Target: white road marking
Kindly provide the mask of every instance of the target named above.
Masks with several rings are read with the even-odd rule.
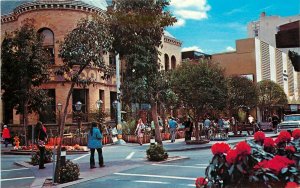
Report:
[[[194,165],[201,166],[208,166],[210,164],[196,164]]]
[[[166,182],[154,181],[145,181],[137,180],[132,182],[144,183],[155,184],[170,184],[170,182]]]
[[[207,167],[197,166],[187,166],[173,165],[159,164],[153,164],[151,165],[158,166],[168,166],[172,167],[187,168],[195,168],[200,169],[204,169]]]
[[[30,169],[28,168],[19,168],[17,169],[13,169],[5,170],[1,170],[1,172],[14,171],[21,170]]]
[[[85,157],[91,154],[86,154],[84,155],[79,157],[72,160],[73,161],[75,161]]]
[[[197,186],[194,184],[187,184],[187,186],[193,187]]]
[[[6,181],[19,180],[27,179],[36,178],[34,177],[22,177],[18,178],[14,178],[6,179],[1,179],[0,181]]]
[[[174,179],[190,180],[194,181],[197,179],[195,178],[184,177],[172,176],[167,176],[159,175],[141,174],[137,174],[121,173],[113,173],[116,175],[127,176],[131,176],[146,177],[155,177],[159,178]]]
[[[131,159],[135,153],[136,152],[132,152],[125,158],[127,159]]]

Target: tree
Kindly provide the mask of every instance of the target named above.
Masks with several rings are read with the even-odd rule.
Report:
[[[2,62],[1,73],[1,88],[5,91],[2,97],[6,104],[11,109],[15,108],[17,112],[23,114],[23,119],[25,135],[25,141],[27,144],[26,132],[26,128],[28,124],[28,114],[34,112],[39,112],[50,102],[50,98],[46,96],[47,92],[37,88],[42,84],[48,81],[50,76],[49,69],[51,62],[48,54],[43,47],[43,36],[39,34],[33,25],[33,20],[25,20],[25,23],[17,30],[10,34],[6,33],[2,43],[1,58]]]
[[[244,77],[238,76],[233,76],[228,78],[228,109],[230,109],[231,113],[232,113],[236,114],[238,109],[243,107],[252,108],[256,106],[258,98],[258,92],[256,86],[253,81],[250,80]]]
[[[258,106],[263,112],[266,110],[268,110],[268,112],[276,107],[286,105],[288,102],[287,97],[282,87],[276,83],[270,80],[265,80],[258,82]],[[265,115],[269,115],[271,114],[267,114]]]
[[[215,64],[211,63],[184,63],[174,71],[172,77],[172,85],[175,92],[177,94],[188,114],[193,120],[196,124],[196,140],[199,140],[198,126],[197,122],[201,115],[214,110],[221,110],[226,107],[227,97],[227,85],[225,77],[222,69]]]
[[[109,77],[112,73],[112,69],[105,65],[103,58],[103,53],[109,51],[111,47],[112,38],[109,32],[109,28],[107,24],[107,18],[102,18],[94,14],[93,18],[80,20],[75,29],[68,34],[65,38],[64,42],[60,45],[59,55],[63,61],[63,66],[55,73],[59,75],[64,75],[65,81],[70,83],[70,88],[67,97],[62,120],[60,127],[60,138],[63,138],[63,132],[65,124],[69,102],[75,83],[79,86],[84,87],[92,83],[93,82],[92,78],[88,77],[82,78],[80,76],[83,70],[90,67],[97,68],[104,73],[104,78]],[[59,142],[58,148],[57,163],[55,171],[55,182],[58,182],[60,165],[60,161],[61,147],[62,141]]]
[[[124,98],[129,97],[128,101],[132,103],[137,102],[145,102],[150,103],[152,116],[155,124],[156,141],[160,144],[162,144],[157,117],[157,104],[159,101],[159,96],[164,90],[167,83],[165,82],[163,73],[159,72],[158,55],[164,28],[173,24],[176,20],[166,9],[169,4],[167,0],[146,1],[142,0],[122,0],[118,1],[115,1],[114,8],[109,9],[109,13],[111,20],[111,31],[114,37],[113,48],[120,54],[121,62],[125,62],[126,66],[126,70],[123,79],[124,79],[122,88],[121,88]],[[128,92],[130,92],[130,96],[125,96]]]

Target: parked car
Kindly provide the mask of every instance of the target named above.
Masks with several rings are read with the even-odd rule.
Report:
[[[282,122],[279,124],[278,124],[277,128],[278,132],[283,131],[287,131],[291,132],[295,129],[300,128],[300,114],[291,114],[289,115],[285,115]]]

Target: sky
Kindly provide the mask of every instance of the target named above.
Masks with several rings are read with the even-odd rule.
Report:
[[[170,12],[177,18],[177,22],[172,27],[168,27],[167,31],[171,33],[174,37],[182,42],[182,51],[194,50],[210,54],[235,50],[235,40],[246,38],[248,37],[247,30],[247,25],[249,22],[258,20],[261,12],[266,12],[267,16],[275,15],[283,17],[296,15],[300,15],[300,0],[171,0],[169,8]]]

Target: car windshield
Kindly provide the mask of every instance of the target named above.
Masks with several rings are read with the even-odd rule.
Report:
[[[284,121],[300,121],[300,115],[297,115],[293,116],[286,116],[284,117]]]

